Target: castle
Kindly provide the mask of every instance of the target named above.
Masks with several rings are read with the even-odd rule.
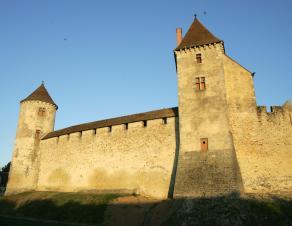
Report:
[[[6,194],[11,194],[26,191],[54,191],[71,192],[84,191],[134,193],[158,198],[216,196],[233,192],[270,193],[292,193],[292,104],[289,100],[282,106],[273,106],[269,112],[264,106],[257,106],[254,89],[253,74],[226,54],[223,41],[216,37],[201,24],[196,18],[183,38],[181,28],[177,29],[177,46],[174,51],[178,82],[178,93],[179,107],[164,109],[77,125],[54,131],[55,114],[58,108],[43,84],[30,95],[20,102],[20,111],[12,162]]]

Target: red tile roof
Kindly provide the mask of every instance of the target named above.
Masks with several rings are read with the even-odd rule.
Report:
[[[203,45],[214,43],[222,42],[222,40],[221,40],[215,36],[197,19],[195,19],[193,23],[191,25],[189,29],[185,35],[182,41],[179,45],[175,50],[179,50],[181,49],[193,47]]]
[[[49,103],[55,106],[57,110],[58,107],[50,96],[47,90],[44,85],[45,84],[41,84],[36,90],[27,97],[19,102],[22,102],[20,103],[27,101],[31,101],[33,100],[40,101],[44,102]]]

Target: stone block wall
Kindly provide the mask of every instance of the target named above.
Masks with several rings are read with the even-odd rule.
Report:
[[[123,125],[101,128],[94,130],[85,131],[48,139],[41,141],[41,152],[39,174],[37,190],[72,191],[88,191],[127,192],[135,193],[158,198],[167,198],[171,183],[171,177],[174,165],[175,152],[177,148],[177,131],[178,123],[175,117],[167,118],[167,124],[163,124],[163,119],[147,120],[147,127],[143,127],[143,122],[139,122],[129,123],[127,128]]]
[[[238,192],[242,190],[242,184],[234,149],[222,149],[220,150],[210,150],[206,152],[199,151],[197,152],[186,152],[179,156],[179,161],[178,170],[180,173],[178,179],[177,177],[178,183],[176,184],[175,197],[210,197],[223,195],[234,192]]]
[[[287,193],[292,191],[292,138],[291,105],[288,104],[282,107],[276,106],[272,106],[270,113],[265,106],[256,106],[256,102],[252,74],[240,65],[230,58],[226,56],[224,60],[225,82],[227,94],[229,120],[230,128],[233,138],[235,148],[243,183],[244,192],[259,193]]]

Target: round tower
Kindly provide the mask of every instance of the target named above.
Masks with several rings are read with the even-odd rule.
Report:
[[[25,191],[34,190],[37,184],[38,178],[39,160],[40,144],[42,136],[54,130],[55,114],[58,107],[54,102],[50,96],[43,83],[34,91],[34,92],[20,102],[20,109],[17,129],[12,160],[11,165],[6,193],[7,194],[17,193]]]

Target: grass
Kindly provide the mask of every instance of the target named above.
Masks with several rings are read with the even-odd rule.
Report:
[[[67,193],[45,192],[31,192],[29,193],[25,193],[4,197],[0,197],[0,214],[19,217],[27,217],[45,220],[50,220],[79,223],[96,224],[103,222],[104,212],[109,202],[120,196],[115,194],[98,194],[76,193]]]
[[[70,193],[42,192],[33,192],[29,193],[24,193],[7,197],[0,197],[0,215],[7,215],[17,217],[21,219],[12,219],[0,217],[0,225],[23,225],[27,226],[42,225],[48,226],[59,225],[53,222],[46,222],[22,221],[21,217],[27,217],[36,219],[99,225],[106,222],[108,225],[127,226],[135,225],[176,226],[184,225],[191,226],[201,225],[208,226],[244,226],[246,225],[251,226],[255,225],[260,226],[292,226],[292,202],[291,197],[249,195],[241,196],[234,194],[220,197],[165,200],[149,202],[143,202],[141,197],[124,197],[121,199],[141,200],[137,203],[125,202],[117,202],[116,198],[122,196],[115,194]],[[111,204],[114,199],[116,204]],[[139,224],[136,222],[144,222]]]
[[[234,225],[239,226],[243,225],[254,226],[252,225],[261,226],[287,226],[292,225],[292,200],[288,198],[282,198],[274,196],[245,196],[241,197],[235,194],[213,198],[202,198],[185,200],[181,200],[178,210],[174,212],[169,219],[165,221],[163,225],[168,226],[189,225],[187,226],[206,225],[218,226],[229,225]]]

